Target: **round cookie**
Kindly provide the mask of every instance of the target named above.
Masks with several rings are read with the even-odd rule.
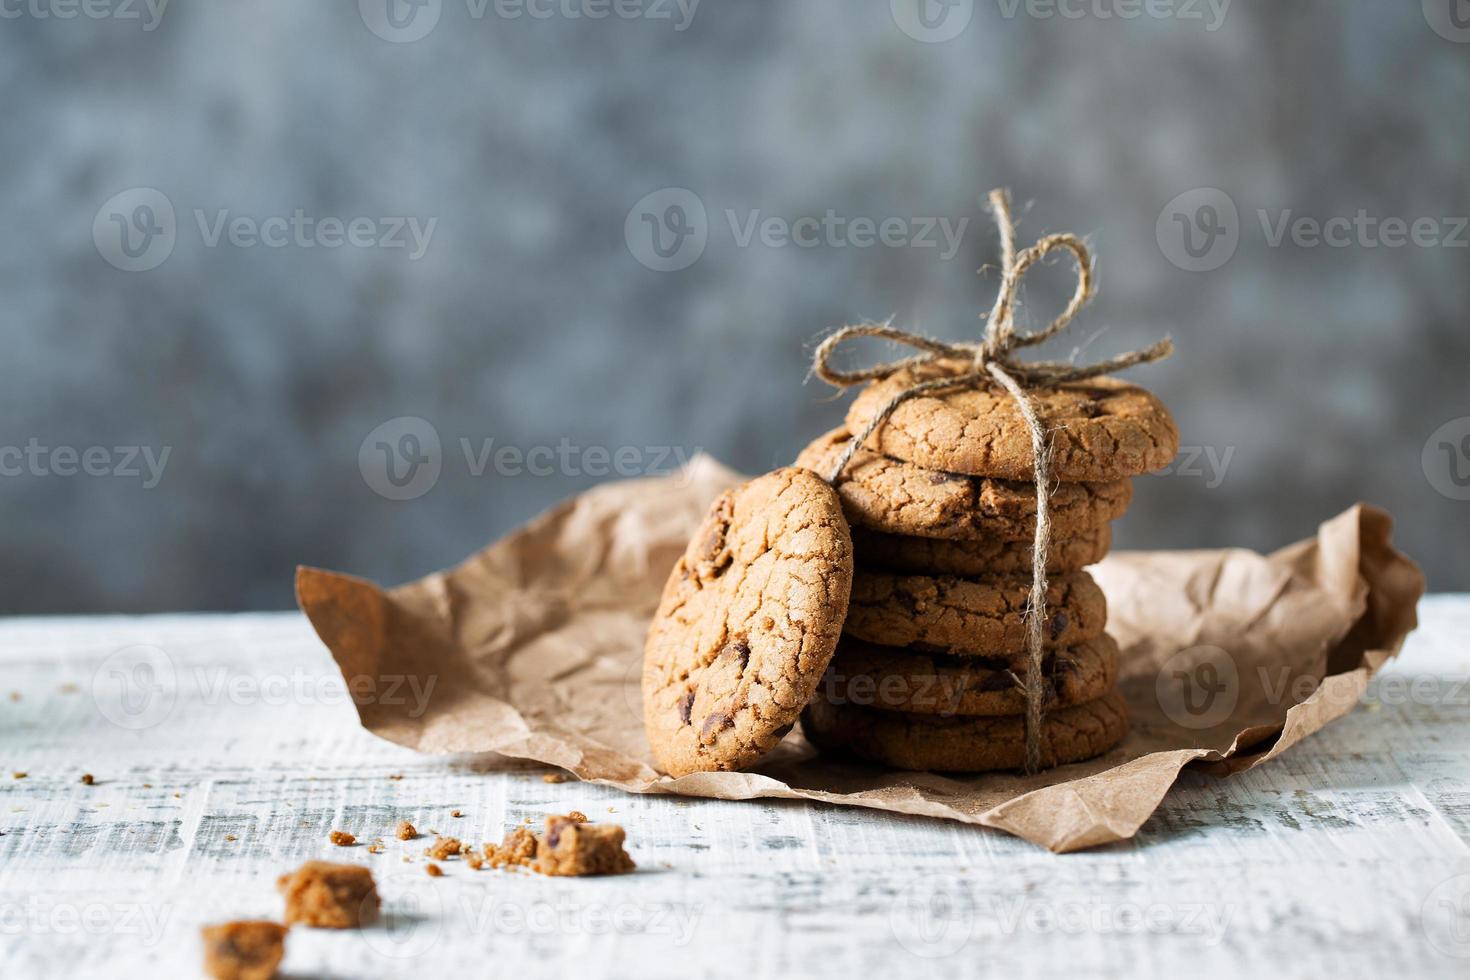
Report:
[[[800,468],[783,468],[723,493],[715,502],[670,574],[646,640],[642,681],[645,727],[657,764],[670,774],[746,768],[777,744],[811,698],[835,650],[848,604],[853,571],[850,535],[835,492],[819,476]]]
[[[938,539],[895,535],[866,529],[853,525],[851,529],[856,560],[865,567],[903,573],[965,576],[970,577],[1030,576],[1032,569],[1032,543],[1003,541],[996,539],[947,541]],[[1111,525],[1105,525],[1078,536],[1052,540],[1048,550],[1047,573],[1052,574],[1076,571],[1102,560],[1111,547]]]
[[[883,532],[933,538],[975,540],[1029,540],[1035,533],[1037,503],[1034,483],[978,477],[933,470],[859,448],[835,484],[849,522]],[[1091,530],[1124,514],[1132,498],[1132,484],[1127,479],[1096,483],[1061,483],[1052,487],[1049,499],[1053,534],[1063,538]],[[799,456],[795,464],[828,476],[853,438],[845,428],[836,428],[813,442]]]
[[[886,647],[848,639],[841,642],[821,684],[820,694],[834,704],[848,704],[882,710],[944,716],[1000,716],[1025,714],[1024,658],[963,659]],[[1098,699],[1114,687],[1118,676],[1119,649],[1107,634],[1046,656],[1042,668],[1047,711]]]
[[[802,715],[803,730],[808,740],[823,751],[843,751],[867,760],[902,769],[969,772],[1021,769],[1025,763],[1025,721],[1021,716],[949,718],[881,711],[848,705],[835,705],[818,697]],[[1125,701],[1114,691],[1095,700],[1047,713],[1042,724],[1042,766],[1063,765],[1096,757],[1119,745],[1128,732],[1128,716]]]
[[[1024,612],[1028,603],[1030,582],[1019,579],[970,579],[953,576],[899,575],[863,570],[855,573],[844,634],[881,645],[964,656],[1009,655],[1024,652],[1027,644]],[[1106,601],[1101,590],[1086,572],[1074,572],[1051,577],[1048,584],[1044,638],[1047,650],[1074,646],[1103,634],[1106,620]]]
[[[1061,482],[1110,481],[1157,471],[1171,462],[1178,450],[1178,429],[1164,405],[1150,392],[1110,377],[1029,390],[1052,449],[1052,477]],[[1031,480],[1034,474],[1030,433],[1012,397],[996,384],[921,395],[903,402],[870,438],[867,448],[931,469],[1016,480]],[[845,420],[849,432],[860,433],[891,398],[918,382],[969,370],[956,362],[929,362],[899,371],[866,387],[850,407]]]

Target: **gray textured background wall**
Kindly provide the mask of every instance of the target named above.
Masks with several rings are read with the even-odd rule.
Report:
[[[294,564],[315,563],[394,583],[451,563],[560,498],[598,481],[606,450],[627,469],[668,469],[662,447],[707,451],[747,471],[778,465],[839,418],[844,404],[803,379],[812,338],[848,320],[889,317],[951,339],[972,335],[995,282],[974,272],[996,254],[979,201],[989,186],[1008,184],[1025,203],[1022,239],[1061,229],[1089,232],[1100,256],[1101,294],[1070,340],[1105,355],[1172,333],[1179,355],[1132,375],[1164,395],[1197,457],[1171,475],[1142,479],[1120,545],[1278,547],[1360,498],[1391,508],[1401,540],[1441,589],[1470,589],[1470,324],[1470,169],[1470,3],[1062,0],[927,0],[922,21],[907,0],[766,2],[642,0],[447,0],[335,2],[190,3],[5,0],[0,26],[1,129],[0,607],[11,612],[287,607]],[[1070,284],[1059,266],[1030,281],[1030,312],[1043,320]],[[401,491],[388,480],[384,444],[396,459],[438,458]],[[778,233],[804,217],[827,220],[814,245],[783,244]],[[888,243],[869,244],[856,218],[891,219]],[[473,463],[463,444],[532,453]],[[1332,243],[1315,242],[1302,217],[1330,224]],[[394,232],[395,218],[413,218],[422,241]]]

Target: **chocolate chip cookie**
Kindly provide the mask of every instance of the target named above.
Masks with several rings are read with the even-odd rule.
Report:
[[[1052,447],[1052,478],[1064,482],[1111,481],[1155,471],[1168,464],[1178,451],[1178,431],[1166,407],[1150,392],[1110,377],[1029,390]],[[1025,481],[1034,477],[1030,432],[1010,395],[996,384],[921,395],[903,402],[874,434],[866,448],[936,470]],[[966,370],[968,366],[939,360],[904,369],[866,387],[850,407],[846,419],[849,432],[861,432],[891,398],[919,382]]]
[[[1021,768],[1025,763],[1025,722],[1022,716],[949,718],[883,711],[852,705],[836,705],[818,696],[802,715],[803,731],[810,742],[826,751],[844,751],[863,759],[903,769],[972,772]],[[1115,691],[1095,700],[1047,713],[1041,728],[1041,753],[1043,766],[1063,765],[1099,756],[1120,744],[1128,730],[1127,706]]]
[[[1037,503],[1034,483],[970,476],[930,469],[860,448],[834,483],[850,523],[884,532],[933,538],[973,540],[1029,540],[1035,533]],[[1124,514],[1131,500],[1132,486],[1127,479],[1095,483],[1060,483],[1051,488],[1050,515],[1054,535],[1062,537],[1090,531]],[[837,428],[812,442],[796,460],[796,464],[828,476],[853,438],[845,428]]]
[[[882,645],[967,656],[1010,655],[1026,650],[1026,613],[1030,583],[1019,579],[972,579],[949,576],[896,575],[860,569],[854,578],[845,630],[847,636]],[[1106,603],[1102,591],[1085,571],[1052,576],[1048,584],[1044,640],[1048,650],[1072,646],[1102,635],[1106,620]]]
[[[818,695],[837,705],[847,704],[883,710],[946,716],[996,716],[1025,714],[1025,656],[964,659],[880,646],[844,638],[824,678]],[[1119,654],[1117,643],[1106,635],[1048,655],[1042,667],[1047,711],[1095,700],[1112,689],[1118,676]]]
[[[856,560],[865,567],[902,573],[968,576],[1030,576],[1032,569],[1032,543],[986,539],[945,541],[939,539],[896,535],[870,530],[854,525],[851,529]],[[1076,571],[1102,560],[1111,546],[1111,526],[1106,524],[1094,530],[1077,536],[1058,539],[1054,536],[1048,550],[1047,573],[1052,574]]]
[[[853,571],[850,535],[835,491],[815,473],[794,467],[775,471],[724,493],[717,499],[670,575],[646,640],[642,684],[646,731],[658,766],[672,775],[747,767],[776,745],[810,699],[833,654],[847,610]]]

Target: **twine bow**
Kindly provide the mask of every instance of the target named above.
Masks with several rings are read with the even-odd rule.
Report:
[[[946,343],[877,323],[843,327],[825,338],[814,353],[812,372],[828,384],[842,388],[886,378],[904,369],[939,361],[966,362],[967,369],[918,383],[894,395],[849,443],[827,480],[836,484],[857,451],[903,402],[925,394],[998,384],[1013,398],[1031,436],[1037,507],[1032,580],[1026,612],[1028,662],[1025,681],[1026,711],[1026,771],[1033,774],[1041,769],[1041,735],[1043,716],[1042,662],[1050,523],[1051,451],[1037,409],[1025,390],[1107,375],[1138,364],[1156,361],[1171,355],[1174,346],[1167,338],[1146,348],[1084,366],[1071,361],[1019,361],[1015,355],[1022,349],[1037,345],[1062,332],[1093,296],[1094,284],[1091,254],[1082,239],[1070,233],[1048,235],[1017,254],[1008,191],[992,190],[987,199],[999,230],[1002,260],[1000,287],[981,342]],[[1041,331],[1019,332],[1015,325],[1018,286],[1027,272],[1051,252],[1068,251],[1077,265],[1077,288],[1063,312]],[[921,350],[919,355],[846,372],[829,364],[838,346],[857,337],[878,337]]]

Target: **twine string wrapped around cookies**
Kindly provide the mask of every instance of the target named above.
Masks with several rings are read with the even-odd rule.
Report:
[[[1004,389],[1015,403],[1030,433],[1037,508],[1032,558],[1033,574],[1027,607],[1026,736],[1026,772],[1040,771],[1044,695],[1042,677],[1048,551],[1051,532],[1049,509],[1051,455],[1046,431],[1026,390],[1107,375],[1135,365],[1159,360],[1172,354],[1173,343],[1167,338],[1148,347],[1083,366],[1071,361],[1020,361],[1017,352],[1045,341],[1065,330],[1094,294],[1092,256],[1082,239],[1070,233],[1049,235],[1017,253],[1008,192],[997,188],[987,198],[999,230],[1002,259],[1000,287],[981,342],[947,343],[900,330],[886,324],[867,324],[843,327],[825,338],[814,353],[812,372],[828,384],[842,388],[886,378],[899,371],[924,364],[951,361],[967,364],[967,368],[913,385],[892,397],[850,441],[827,479],[836,484],[855,454],[903,403],[918,396],[994,384]],[[1015,325],[1019,283],[1034,265],[1054,252],[1069,252],[1077,267],[1078,284],[1064,311],[1042,330],[1021,332]],[[836,349],[848,340],[875,336],[921,350],[917,355],[856,370],[839,370],[829,363]]]

